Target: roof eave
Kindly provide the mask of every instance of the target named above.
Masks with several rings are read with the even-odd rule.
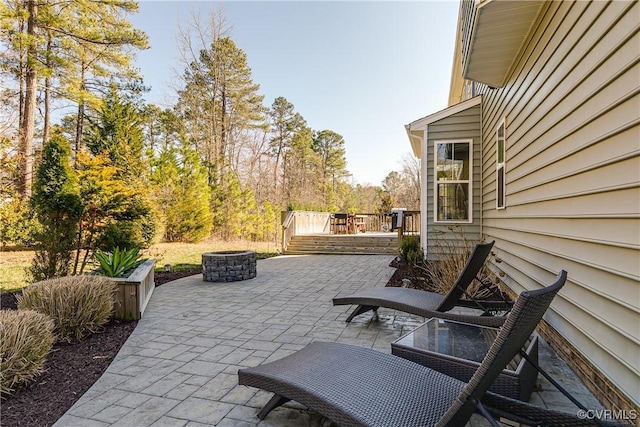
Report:
[[[421,158],[421,144],[422,140],[421,136],[417,134],[411,130],[411,125],[409,124],[404,126],[411,145],[413,153],[416,158]]]
[[[462,12],[459,10],[456,34],[456,38],[451,75],[448,106],[454,105],[462,101],[464,89],[464,79],[462,75],[461,65],[462,61],[461,55],[462,51],[462,37],[461,33],[462,19]]]
[[[482,96],[477,96],[449,107],[414,121],[406,125],[405,128],[415,156],[419,158],[421,157],[421,144],[424,138],[424,132],[428,127],[429,124],[436,122],[452,115],[468,109],[480,104],[482,100]]]
[[[476,4],[476,10],[467,57],[462,72],[462,78],[482,83],[495,88],[504,87],[520,53],[523,48],[544,4],[544,0],[484,0]]]

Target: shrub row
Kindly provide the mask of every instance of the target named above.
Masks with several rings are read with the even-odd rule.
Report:
[[[99,331],[109,320],[112,315],[114,306],[113,297],[115,284],[107,278],[99,276],[68,276],[35,283],[23,289],[22,295],[18,297],[18,310],[0,310],[0,394],[7,395],[19,384],[29,381],[41,372],[45,357],[55,341],[74,341]]]

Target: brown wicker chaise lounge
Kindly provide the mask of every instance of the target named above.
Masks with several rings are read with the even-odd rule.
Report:
[[[385,307],[428,318],[435,317],[489,326],[500,326],[504,321],[506,317],[499,316],[467,316],[445,313],[457,306],[482,309],[486,315],[492,310],[510,310],[511,304],[501,301],[480,301],[461,298],[466,294],[466,290],[477,276],[489,255],[493,246],[493,242],[477,244],[468,259],[465,266],[446,296],[431,292],[414,289],[395,287],[380,287],[364,289],[348,296],[333,298],[333,305],[345,305],[358,304],[355,310],[347,317],[346,322],[350,322],[355,317],[370,310],[377,314],[377,308]]]
[[[488,387],[520,349],[533,331],[554,297],[566,281],[566,272],[561,271],[554,284],[542,289],[522,292],[482,363],[467,384],[413,362],[368,348],[336,343],[314,342],[299,351],[274,362],[238,371],[239,383],[273,392],[274,396],[257,415],[263,420],[270,411],[291,400],[300,402],[341,426],[464,426],[476,409],[497,426],[491,415],[497,413],[506,418],[533,420],[532,425],[566,425],[589,426],[599,424],[592,420],[580,419],[578,410],[574,414],[549,410],[487,392]]]

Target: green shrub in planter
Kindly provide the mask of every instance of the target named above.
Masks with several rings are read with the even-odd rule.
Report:
[[[45,358],[50,351],[55,338],[53,321],[45,315],[31,310],[0,310],[0,394],[4,397],[12,392],[16,386],[28,382],[41,373]]]
[[[18,306],[20,310],[31,309],[47,315],[54,321],[56,335],[60,341],[67,341],[78,340],[89,334],[99,331],[103,325],[107,323],[112,315],[114,307],[113,295],[115,287],[114,283],[105,277],[84,275],[86,276],[69,276],[47,280],[35,283],[23,289],[22,295],[18,299]]]
[[[125,249],[121,250],[117,248],[112,252],[104,252],[97,250],[94,255],[97,260],[98,260],[100,267],[99,273],[109,277],[119,277],[125,272],[136,267],[144,261],[139,259],[139,249],[137,248]]]

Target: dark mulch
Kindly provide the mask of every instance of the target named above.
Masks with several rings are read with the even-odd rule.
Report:
[[[397,256],[390,264],[390,266],[396,268],[396,269],[386,286],[395,287],[403,287],[402,279],[408,279],[414,281],[419,274],[416,271],[416,269],[410,266],[405,262],[401,261]]]
[[[1,403],[0,422],[1,427],[26,426],[51,426],[83,395],[104,372],[135,327],[138,322],[123,322],[113,321],[106,325],[103,332],[95,334],[83,340],[69,344],[55,344],[45,363],[45,373],[38,377],[34,383],[21,387]],[[387,286],[402,286],[402,278],[415,278],[416,274],[412,268],[401,262],[395,261],[390,265],[397,268]],[[155,272],[156,286],[184,277],[201,273],[201,268],[175,272]],[[1,309],[16,309],[16,299],[14,294],[5,293],[0,295]]]
[[[110,321],[101,333],[94,334],[80,341],[68,344],[64,343],[55,344],[44,365],[46,371],[36,379],[34,383],[19,388],[10,396],[1,402],[0,423],[1,427],[26,426],[51,426],[87,391],[106,369],[136,326],[137,322],[128,322]],[[184,277],[201,273],[201,268],[177,272],[160,272],[155,274],[156,286]],[[0,294],[0,305],[2,309],[16,309],[16,299],[13,293]]]
[[[81,341],[69,344],[60,343],[55,344],[44,365],[46,372],[37,378],[36,382],[20,388],[6,400],[2,404],[0,423],[3,427],[16,426],[50,426],[62,416],[103,373],[133,330],[138,322],[123,322],[111,321],[105,328],[103,333],[94,334]]]

